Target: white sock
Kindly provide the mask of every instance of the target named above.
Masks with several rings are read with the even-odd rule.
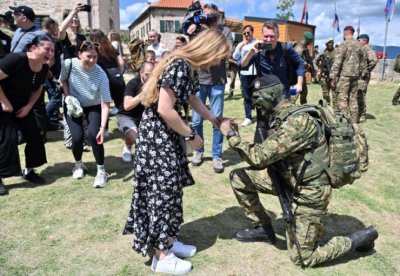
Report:
[[[24,171],[25,176],[26,175],[30,173],[33,169],[34,168],[25,168]]]
[[[124,151],[131,151],[131,146],[125,145],[124,147]]]
[[[97,165],[97,172],[101,172],[105,173],[105,170],[104,165]]]
[[[77,161],[75,163],[76,166],[80,166],[83,165],[83,161],[81,160]]]

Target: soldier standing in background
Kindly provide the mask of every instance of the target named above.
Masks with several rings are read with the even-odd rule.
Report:
[[[366,95],[369,82],[371,77],[371,73],[375,67],[378,61],[377,55],[373,49],[369,45],[369,36],[366,34],[362,34],[358,37],[358,41],[363,48],[366,55],[366,68],[368,72],[366,75],[359,79],[358,84],[358,95],[359,115],[359,119],[360,123],[361,123],[366,121]]]
[[[342,42],[336,51],[335,58],[330,74],[331,85],[336,88],[336,100],[337,106],[335,107],[341,111],[355,122],[359,122],[357,97],[358,89],[358,80],[365,77],[368,72],[367,70],[365,53],[361,46],[353,37],[355,31],[352,26],[346,26],[344,29],[344,42]]]
[[[302,41],[294,43],[293,47],[295,51],[299,54],[304,61],[304,65],[306,69],[311,69],[312,76],[315,77],[315,75],[312,58],[311,57],[309,53],[308,46],[309,45],[313,42],[314,37],[312,33],[310,32],[304,32],[304,38]],[[296,94],[296,96],[291,96],[291,103],[295,103],[298,97],[300,96],[300,104],[304,104],[307,103],[307,95],[308,93],[307,82],[304,75],[303,88],[301,92],[301,93]]]
[[[336,106],[335,99],[335,93],[334,89],[331,85],[329,76],[331,69],[335,56],[334,42],[332,38],[329,38],[325,43],[326,47],[324,51],[316,56],[314,60],[314,67],[316,71],[316,75],[318,82],[321,86],[323,99],[325,99],[330,105],[330,90],[332,94],[332,106],[334,107]]]
[[[392,105],[399,105],[400,91],[400,85],[393,97],[392,101]]]

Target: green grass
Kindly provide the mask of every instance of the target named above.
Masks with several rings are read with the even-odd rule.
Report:
[[[270,246],[264,243],[242,244],[232,238],[235,230],[251,226],[239,207],[231,189],[228,178],[230,170],[246,165],[225,142],[223,156],[226,171],[222,174],[213,173],[210,155],[211,129],[209,122],[205,124],[206,161],[199,167],[190,168],[197,184],[184,190],[184,222],[180,239],[198,246],[199,253],[190,259],[194,266],[193,275],[400,275],[399,233],[400,223],[400,181],[399,158],[400,150],[398,121],[400,108],[391,106],[391,98],[397,88],[394,84],[378,84],[370,86],[368,94],[368,114],[374,117],[362,125],[366,132],[370,148],[370,170],[353,185],[334,191],[325,224],[327,237],[340,234],[346,235],[363,226],[376,225],[380,235],[373,253],[365,254],[356,253],[318,267],[304,270],[292,264],[287,253],[284,232],[285,227],[277,198],[265,195],[260,196],[264,204],[271,212],[279,240],[276,246]],[[34,186],[18,178],[9,178],[4,180],[11,193],[7,196],[0,197],[0,275],[151,275],[149,257],[144,258],[131,250],[132,237],[121,234],[129,208],[132,190],[132,165],[123,163],[120,157],[123,143],[113,117],[110,124],[111,135],[105,145],[107,171],[112,175],[105,189],[93,189],[95,163],[91,152],[86,152],[83,159],[89,168],[89,174],[82,180],[73,180],[71,176],[73,165],[72,153],[63,146],[62,132],[49,132],[46,148],[49,163],[38,169],[49,182],[45,186]],[[240,124],[244,114],[242,100],[238,89],[234,97],[225,101],[225,117],[235,117]],[[309,102],[315,103],[321,96],[320,87],[312,84],[309,88]],[[251,141],[255,125],[240,130],[242,136]],[[23,146],[19,151],[23,156]]]

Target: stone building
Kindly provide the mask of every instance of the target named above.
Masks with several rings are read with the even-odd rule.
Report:
[[[18,6],[23,5],[31,7],[34,11],[36,15],[35,24],[39,26],[41,25],[41,19],[46,16],[50,16],[51,17],[60,23],[62,22],[62,14],[65,9],[71,9],[75,3],[88,4],[92,6],[92,10],[90,13],[86,12],[80,12],[79,15],[82,27],[92,29],[96,28],[101,30],[106,33],[111,29],[119,31],[120,29],[119,0],[74,0],[70,1],[60,0],[0,0],[0,13],[3,14],[9,10],[8,6]]]
[[[171,49],[175,46],[175,40],[176,36],[181,35],[181,23],[187,11],[188,7],[192,4],[193,0],[160,0],[153,3],[149,3],[147,9],[134,20],[129,27],[130,39],[138,38],[146,40],[148,31],[152,29],[156,30],[161,36],[161,42]],[[224,12],[220,11],[222,15],[221,18],[224,19]],[[204,7],[204,2],[200,4]]]

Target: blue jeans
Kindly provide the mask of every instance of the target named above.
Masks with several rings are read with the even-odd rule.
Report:
[[[58,81],[54,80],[46,80],[44,85],[46,90],[48,94],[48,100],[49,100],[46,106],[46,109],[48,121],[58,121],[58,117],[60,113],[59,108],[61,107],[62,99],[62,93],[59,86]]]
[[[224,100],[224,95],[225,85],[200,85],[200,90],[197,94],[204,104],[205,104],[207,97],[209,97],[210,105],[210,110],[213,115],[217,117],[223,116]],[[212,154],[213,159],[217,158],[221,158],[222,154],[223,134],[217,129],[213,128]],[[203,118],[197,113],[193,110],[192,119],[192,125],[198,135],[203,139]],[[204,148],[201,148],[196,151],[204,152]]]
[[[257,76],[249,75],[240,75],[241,87],[243,99],[244,108],[245,112],[245,118],[252,119],[252,107],[251,100],[253,92],[250,86]]]

